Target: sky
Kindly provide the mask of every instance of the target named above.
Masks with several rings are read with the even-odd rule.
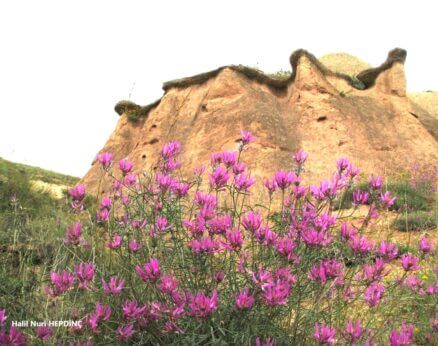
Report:
[[[193,1],[189,0],[179,1],[80,1],[0,1],[0,157],[80,177],[86,173],[97,152],[102,148],[118,121],[114,106],[119,100],[129,99],[143,106],[162,96],[162,82],[203,72],[228,64],[242,64],[258,67],[267,72],[290,69],[288,58],[292,51],[302,47],[317,56],[333,52],[347,52],[375,66],[383,63],[389,50],[395,47],[407,48],[408,56],[405,65],[408,91],[438,90],[438,49],[435,43],[438,26],[436,19],[438,7],[434,1],[336,1],[256,1]]]

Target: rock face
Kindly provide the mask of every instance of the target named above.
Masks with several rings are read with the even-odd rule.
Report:
[[[149,106],[141,107],[130,102],[122,101],[116,105],[116,110],[121,115],[116,128],[102,150],[112,152],[116,160],[127,157],[133,162],[137,173],[155,165],[163,144],[171,140],[181,141],[183,154],[182,170],[190,176],[195,164],[208,164],[211,152],[236,149],[242,128],[251,131],[257,138],[245,154],[245,159],[253,175],[259,178],[270,176],[279,168],[290,168],[292,164],[292,153],[301,147],[309,153],[306,177],[312,181],[327,177],[334,168],[334,161],[339,157],[348,157],[365,171],[389,174],[415,161],[438,163],[438,144],[433,135],[433,122],[427,129],[415,114],[413,106],[407,97],[403,65],[406,53],[403,49],[391,50],[387,60],[381,66],[365,70],[354,76],[330,70],[312,55],[302,49],[291,55],[292,74],[289,78],[275,79],[255,70],[242,66],[226,66],[204,74],[165,83],[163,97]],[[92,193],[101,193],[108,189],[107,182],[101,180],[101,169],[95,161],[82,181]]]

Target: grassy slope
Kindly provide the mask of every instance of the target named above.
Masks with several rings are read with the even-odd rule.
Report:
[[[79,180],[79,178],[54,172],[37,167],[30,166],[18,163],[11,162],[0,158],[0,177],[6,178],[13,179],[18,175],[24,176],[29,180],[40,180],[44,182],[53,184],[62,185],[72,185],[76,184]]]
[[[50,191],[35,188],[33,181],[42,181],[50,186],[56,186],[60,185],[64,188],[73,185],[78,182],[78,178],[67,176],[38,168],[10,162],[0,158],[0,260],[2,264],[0,268],[0,308],[7,308],[12,316],[23,316],[32,317],[33,313],[42,307],[35,304],[31,309],[27,303],[37,301],[43,305],[43,300],[37,298],[40,294],[41,283],[45,274],[45,270],[56,260],[59,240],[63,235],[68,224],[73,222],[73,217],[69,212],[68,203],[65,198],[55,199]]]

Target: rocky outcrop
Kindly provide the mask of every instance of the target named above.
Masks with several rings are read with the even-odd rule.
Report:
[[[157,163],[160,147],[169,140],[180,140],[184,152],[182,169],[189,176],[195,164],[208,164],[211,152],[236,149],[241,128],[252,131],[257,138],[245,155],[253,175],[260,178],[272,175],[277,168],[290,168],[292,153],[300,147],[310,153],[306,175],[311,181],[327,176],[334,168],[334,160],[341,156],[349,157],[367,172],[379,172],[388,175],[418,158],[427,162],[438,162],[438,146],[436,140],[417,117],[413,116],[410,102],[406,95],[403,68],[405,52],[398,49],[390,52],[387,61],[378,68],[366,70],[354,77],[339,71],[332,71],[311,54],[302,49],[291,54],[292,74],[284,78],[274,78],[254,69],[239,65],[225,66],[206,73],[165,83],[163,87],[165,93],[161,99],[147,106],[143,107],[124,101],[116,105],[116,111],[121,114],[118,125],[102,150],[112,152],[117,160],[126,157],[132,160],[138,173]],[[82,181],[94,193],[105,192],[108,186],[106,181],[101,181],[101,170],[94,162]]]

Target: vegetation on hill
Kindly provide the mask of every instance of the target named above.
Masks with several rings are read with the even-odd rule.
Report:
[[[291,157],[293,169],[289,171],[280,170],[264,183],[265,197],[252,194],[255,182],[242,160],[252,139],[251,134],[243,131],[237,151],[212,154],[211,169],[197,168],[194,179],[186,180],[179,170],[180,142],[172,142],[164,145],[157,171],[149,170],[138,176],[133,173],[133,164],[125,158],[114,164],[111,153],[100,153],[97,158],[102,173],[114,178],[111,192],[103,197],[98,206],[87,201],[85,186],[78,184],[68,192],[70,203],[54,199],[26,185],[26,179],[20,182],[4,210],[8,214],[6,247],[0,254],[6,266],[2,270],[0,280],[7,283],[0,295],[0,341],[10,341],[12,337],[34,343],[44,341],[53,344],[60,340],[65,343],[108,344],[225,345],[229,344],[260,345],[285,344],[383,344],[400,345],[433,343],[437,341],[435,308],[437,291],[435,237],[422,234],[420,242],[400,245],[390,237],[373,241],[366,230],[391,208],[400,209],[381,177],[372,176],[366,185],[356,183],[359,171],[346,159],[338,159],[333,177],[317,185],[305,186],[302,182],[307,154],[301,150]],[[4,323],[5,313],[12,320],[75,320],[81,323],[74,328],[25,328],[17,330]],[[412,191],[394,184],[393,189],[416,208],[429,209],[429,201],[421,198],[416,187]],[[45,198],[47,203],[36,219],[29,212],[23,222],[20,214],[26,198]],[[28,229],[27,220],[44,220],[51,207],[56,208],[59,218],[54,225],[48,219],[43,228]],[[351,185],[354,208],[353,212],[332,208]],[[366,210],[365,216],[352,217],[359,209]],[[117,168],[122,178],[114,179]],[[20,238],[20,233],[28,233],[28,237]],[[32,201],[27,208],[37,207]],[[72,217],[66,213],[71,207]]]
[[[65,187],[74,185],[80,179],[29,166],[11,162],[0,158],[0,260],[2,264],[0,268],[0,306],[12,306],[14,315],[29,319],[33,316],[33,311],[42,310],[44,302],[39,297],[41,284],[46,274],[45,269],[56,260],[56,254],[59,250],[59,240],[68,224],[72,222],[73,216],[69,212],[69,208],[65,199],[56,199],[51,191],[34,184],[35,181],[41,181],[48,184],[44,186],[60,186]]]

